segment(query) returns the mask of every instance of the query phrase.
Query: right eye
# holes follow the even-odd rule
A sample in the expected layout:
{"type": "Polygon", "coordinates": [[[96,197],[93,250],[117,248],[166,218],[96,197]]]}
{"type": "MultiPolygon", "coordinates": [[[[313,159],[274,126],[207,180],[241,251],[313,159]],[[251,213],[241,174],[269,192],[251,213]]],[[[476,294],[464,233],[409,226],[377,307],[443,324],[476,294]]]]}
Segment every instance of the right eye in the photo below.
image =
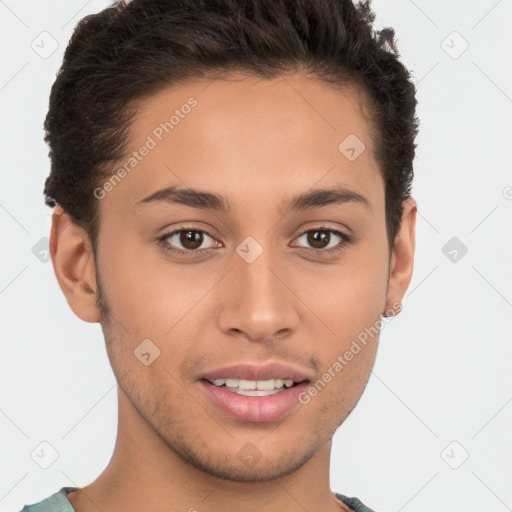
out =
{"type": "Polygon", "coordinates": [[[209,252],[213,247],[200,249],[200,247],[205,241],[205,236],[213,240],[218,243],[214,238],[205,231],[192,226],[187,226],[162,235],[159,239],[164,250],[180,255],[196,255],[202,252],[209,252]],[[178,244],[178,248],[172,246],[178,244]]]}

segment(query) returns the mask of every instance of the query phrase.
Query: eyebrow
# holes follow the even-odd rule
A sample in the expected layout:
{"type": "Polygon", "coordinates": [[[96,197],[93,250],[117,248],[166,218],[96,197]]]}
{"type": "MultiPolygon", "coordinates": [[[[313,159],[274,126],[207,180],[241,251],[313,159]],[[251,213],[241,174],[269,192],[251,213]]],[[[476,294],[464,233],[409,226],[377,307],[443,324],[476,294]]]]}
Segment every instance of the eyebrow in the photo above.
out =
{"type": "MultiPolygon", "coordinates": [[[[136,206],[154,203],[178,204],[194,208],[229,213],[233,210],[228,200],[219,194],[173,185],[157,191],[139,201],[136,206]]],[[[344,187],[339,186],[334,188],[324,189],[314,189],[298,195],[287,200],[278,210],[283,216],[292,211],[321,208],[327,206],[348,203],[354,203],[363,205],[371,210],[371,205],[367,198],[356,192],[344,187]]]]}

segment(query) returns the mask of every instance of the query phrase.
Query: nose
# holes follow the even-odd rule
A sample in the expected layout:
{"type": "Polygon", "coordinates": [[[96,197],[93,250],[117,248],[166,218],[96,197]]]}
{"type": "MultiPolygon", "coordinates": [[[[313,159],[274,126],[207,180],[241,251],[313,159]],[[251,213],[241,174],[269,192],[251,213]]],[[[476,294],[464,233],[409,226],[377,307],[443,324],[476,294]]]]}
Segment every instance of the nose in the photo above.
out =
{"type": "Polygon", "coordinates": [[[283,271],[281,267],[270,258],[270,251],[264,251],[253,263],[248,263],[241,258],[235,259],[235,265],[224,285],[219,322],[221,330],[229,335],[236,336],[255,342],[268,342],[288,336],[297,330],[300,319],[297,309],[300,300],[294,295],[290,272],[283,271]]]}

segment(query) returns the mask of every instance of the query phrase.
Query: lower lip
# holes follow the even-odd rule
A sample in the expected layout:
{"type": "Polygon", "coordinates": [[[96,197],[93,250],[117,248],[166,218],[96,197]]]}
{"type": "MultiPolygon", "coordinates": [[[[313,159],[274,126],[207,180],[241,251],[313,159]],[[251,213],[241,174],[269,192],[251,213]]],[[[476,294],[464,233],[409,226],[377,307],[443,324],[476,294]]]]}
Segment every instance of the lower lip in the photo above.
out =
{"type": "Polygon", "coordinates": [[[307,380],[297,385],[274,394],[260,397],[239,395],[239,394],[229,391],[225,388],[216,386],[205,380],[201,380],[200,383],[215,405],[219,408],[227,415],[237,420],[251,422],[262,422],[278,420],[289,412],[299,403],[298,398],[301,392],[305,391],[307,387],[307,380]]]}

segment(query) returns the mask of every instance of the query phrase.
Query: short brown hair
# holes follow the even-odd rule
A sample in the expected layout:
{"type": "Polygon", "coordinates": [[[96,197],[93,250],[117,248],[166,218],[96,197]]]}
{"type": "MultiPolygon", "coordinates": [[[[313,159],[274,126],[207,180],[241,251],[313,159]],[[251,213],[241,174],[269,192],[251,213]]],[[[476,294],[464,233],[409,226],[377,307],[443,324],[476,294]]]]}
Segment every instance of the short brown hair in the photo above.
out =
{"type": "Polygon", "coordinates": [[[125,156],[127,137],[136,102],[164,87],[194,78],[239,71],[264,78],[270,78],[300,69],[321,79],[340,85],[356,85],[364,91],[376,134],[374,138],[375,156],[385,182],[387,237],[392,249],[403,211],[402,202],[410,196],[418,121],[415,116],[416,90],[404,65],[400,62],[392,27],[375,32],[372,26],[375,18],[368,1],[355,4],[350,0],[133,0],[128,3],[118,2],[98,13],[86,16],[78,23],[65,52],[63,62],[52,87],[47,115],[44,124],[46,141],[50,146],[51,170],[44,187],[45,203],[50,206],[60,205],[78,225],[86,229],[94,250],[99,226],[98,203],[92,191],[112,173],[112,164],[125,156]]]}

